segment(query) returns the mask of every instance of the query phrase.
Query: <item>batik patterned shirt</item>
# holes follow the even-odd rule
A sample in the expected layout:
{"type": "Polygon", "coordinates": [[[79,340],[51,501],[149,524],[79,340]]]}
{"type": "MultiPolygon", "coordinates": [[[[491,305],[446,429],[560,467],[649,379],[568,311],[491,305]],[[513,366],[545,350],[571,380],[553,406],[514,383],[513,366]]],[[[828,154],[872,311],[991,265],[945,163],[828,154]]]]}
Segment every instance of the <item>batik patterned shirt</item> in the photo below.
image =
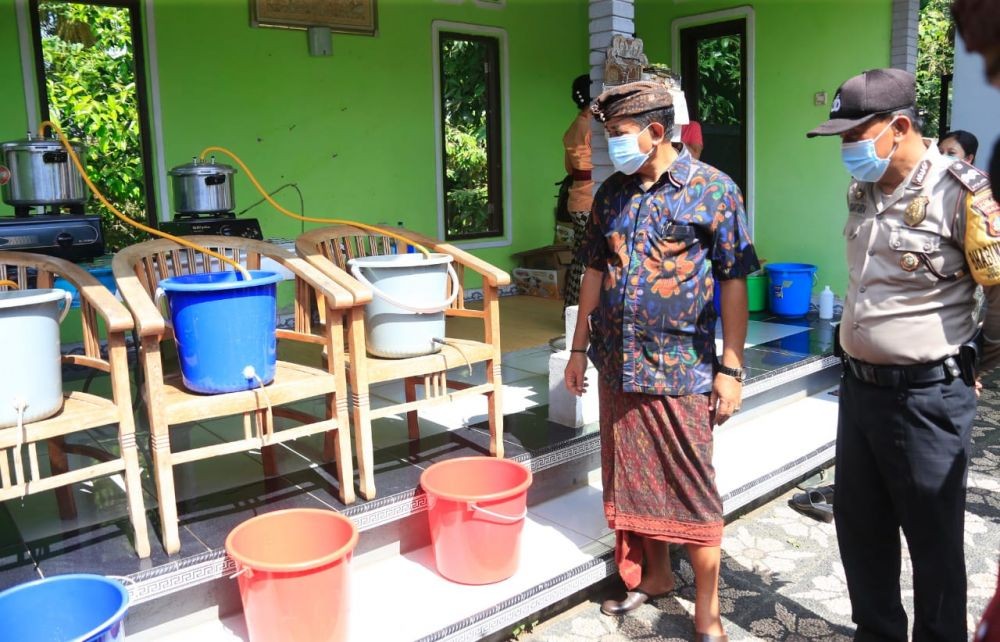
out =
{"type": "Polygon", "coordinates": [[[675,395],[709,392],[712,385],[716,315],[713,303],[714,281],[744,277],[760,267],[750,239],[741,191],[725,173],[694,159],[684,150],[658,181],[644,191],[639,177],[616,173],[605,181],[596,194],[587,231],[578,255],[587,266],[604,273],[599,304],[590,317],[591,333],[589,355],[602,376],[610,383],[620,383],[624,392],[675,395]]]}

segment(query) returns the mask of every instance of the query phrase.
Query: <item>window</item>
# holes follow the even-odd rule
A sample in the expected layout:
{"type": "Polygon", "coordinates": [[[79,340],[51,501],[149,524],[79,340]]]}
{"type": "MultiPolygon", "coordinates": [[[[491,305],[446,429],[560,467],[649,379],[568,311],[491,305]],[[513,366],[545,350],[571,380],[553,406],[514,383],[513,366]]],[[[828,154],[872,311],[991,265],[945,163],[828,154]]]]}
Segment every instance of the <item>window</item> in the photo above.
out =
{"type": "Polygon", "coordinates": [[[681,46],[682,76],[691,119],[701,122],[705,148],[700,159],[728,173],[745,193],[747,186],[747,111],[746,107],[747,68],[746,25],[744,19],[681,29],[681,46]]]}
{"type": "MultiPolygon", "coordinates": [[[[41,117],[58,123],[70,138],[88,144],[85,168],[110,201],[130,217],[156,224],[154,191],[149,168],[153,167],[150,153],[141,26],[137,0],[104,0],[92,2],[31,1],[31,8],[41,117]]],[[[136,232],[122,224],[108,212],[101,212],[105,221],[104,233],[109,249],[118,249],[138,239],[136,232]]],[[[104,210],[100,204],[92,200],[89,207],[104,210]]]]}
{"type": "Polygon", "coordinates": [[[503,151],[501,147],[500,45],[497,37],[441,31],[438,38],[438,49],[442,162],[442,184],[445,238],[450,241],[502,236],[504,232],[503,181],[503,151]]]}

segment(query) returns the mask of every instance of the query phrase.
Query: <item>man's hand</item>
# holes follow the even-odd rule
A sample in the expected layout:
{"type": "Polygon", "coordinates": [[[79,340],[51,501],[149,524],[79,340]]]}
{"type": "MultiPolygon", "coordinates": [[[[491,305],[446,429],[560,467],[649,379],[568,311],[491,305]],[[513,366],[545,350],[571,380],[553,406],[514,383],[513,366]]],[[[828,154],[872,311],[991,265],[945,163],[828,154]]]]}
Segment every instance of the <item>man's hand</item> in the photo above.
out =
{"type": "Polygon", "coordinates": [[[740,409],[742,392],[742,384],[732,377],[720,373],[715,375],[713,383],[713,388],[710,399],[710,407],[713,418],[713,425],[721,425],[740,409]]]}
{"type": "Polygon", "coordinates": [[[587,365],[587,355],[583,353],[574,352],[570,354],[569,362],[564,372],[564,377],[565,385],[568,391],[577,396],[582,396],[586,390],[585,372],[587,365]]]}

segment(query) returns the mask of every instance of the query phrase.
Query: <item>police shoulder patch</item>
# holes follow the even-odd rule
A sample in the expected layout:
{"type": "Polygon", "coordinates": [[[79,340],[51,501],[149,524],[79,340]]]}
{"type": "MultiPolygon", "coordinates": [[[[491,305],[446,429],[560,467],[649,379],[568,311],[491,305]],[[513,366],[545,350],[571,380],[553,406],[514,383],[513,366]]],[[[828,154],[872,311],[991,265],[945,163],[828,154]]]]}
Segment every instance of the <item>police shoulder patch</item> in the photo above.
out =
{"type": "Polygon", "coordinates": [[[960,160],[957,160],[949,164],[948,170],[965,188],[971,192],[976,193],[989,186],[989,176],[981,170],[970,164],[960,160]]]}

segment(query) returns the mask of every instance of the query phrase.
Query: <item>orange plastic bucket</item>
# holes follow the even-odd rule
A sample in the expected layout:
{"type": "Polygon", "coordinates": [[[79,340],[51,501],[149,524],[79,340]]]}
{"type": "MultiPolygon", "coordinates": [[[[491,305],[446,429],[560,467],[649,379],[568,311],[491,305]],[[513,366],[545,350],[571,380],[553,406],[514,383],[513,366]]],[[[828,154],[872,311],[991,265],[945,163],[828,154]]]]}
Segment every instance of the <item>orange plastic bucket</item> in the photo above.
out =
{"type": "Polygon", "coordinates": [[[422,473],[420,482],[428,497],[428,511],[430,531],[436,566],[440,574],[449,580],[466,584],[487,584],[507,579],[517,571],[520,555],[520,536],[526,514],[526,493],[532,481],[532,471],[517,462],[489,457],[469,457],[437,462],[422,473]]]}
{"type": "Polygon", "coordinates": [[[250,642],[286,642],[292,640],[329,642],[346,640],[349,602],[349,561],[358,540],[358,530],[351,520],[333,511],[317,509],[288,509],[257,516],[240,524],[226,537],[226,550],[237,566],[237,575],[250,642]]]}

